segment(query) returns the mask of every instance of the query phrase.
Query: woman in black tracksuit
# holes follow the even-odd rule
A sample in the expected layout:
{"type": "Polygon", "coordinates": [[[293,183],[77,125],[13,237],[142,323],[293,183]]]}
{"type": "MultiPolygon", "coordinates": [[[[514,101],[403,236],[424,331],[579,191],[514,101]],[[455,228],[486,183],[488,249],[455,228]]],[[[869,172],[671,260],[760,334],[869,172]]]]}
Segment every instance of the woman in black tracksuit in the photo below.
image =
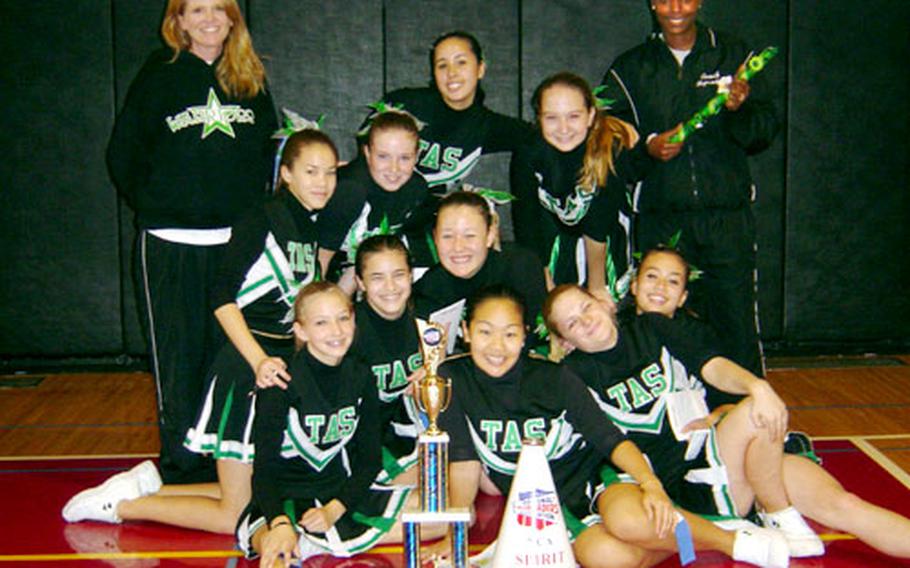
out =
{"type": "Polygon", "coordinates": [[[755,229],[750,206],[755,196],[746,156],[770,145],[779,123],[761,74],[748,83],[737,79],[729,83],[730,94],[724,110],[680,144],[669,141],[677,126],[703,107],[717,92],[717,87],[734,76],[751,52],[740,40],[707,27],[696,20],[701,1],[679,3],[655,0],[651,6],[660,28],[646,42],[620,55],[605,75],[603,95],[612,100],[611,113],[634,124],[646,141],[648,153],[657,161],[635,191],[636,248],[643,251],[673,241],[679,233],[677,247],[704,276],[692,284],[689,306],[702,316],[719,332],[725,354],[757,375],[764,376],[758,333],[755,299],[755,229]]]}
{"type": "Polygon", "coordinates": [[[137,274],[149,339],[151,369],[156,381],[159,409],[161,472],[166,483],[210,481],[215,473],[193,454],[184,450],[181,443],[202,398],[206,372],[223,337],[211,314],[208,294],[234,221],[265,197],[273,149],[269,138],[277,126],[272,101],[266,87],[264,69],[254,50],[236,0],[225,0],[218,7],[194,5],[183,0],[169,0],[160,31],[169,48],[154,52],[134,80],[118,118],[106,153],[112,180],[138,218],[137,274]]]}

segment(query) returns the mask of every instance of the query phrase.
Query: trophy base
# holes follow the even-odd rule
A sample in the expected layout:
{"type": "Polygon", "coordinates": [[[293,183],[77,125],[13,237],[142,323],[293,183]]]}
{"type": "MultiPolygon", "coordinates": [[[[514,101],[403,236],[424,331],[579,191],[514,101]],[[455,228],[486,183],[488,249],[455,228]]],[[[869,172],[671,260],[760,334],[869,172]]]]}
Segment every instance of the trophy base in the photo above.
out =
{"type": "Polygon", "coordinates": [[[442,511],[405,511],[401,517],[404,535],[403,546],[406,568],[420,568],[422,564],[420,553],[420,526],[424,524],[436,524],[441,523],[453,525],[451,555],[453,568],[468,568],[468,544],[467,533],[472,517],[470,510],[461,508],[442,511]]]}

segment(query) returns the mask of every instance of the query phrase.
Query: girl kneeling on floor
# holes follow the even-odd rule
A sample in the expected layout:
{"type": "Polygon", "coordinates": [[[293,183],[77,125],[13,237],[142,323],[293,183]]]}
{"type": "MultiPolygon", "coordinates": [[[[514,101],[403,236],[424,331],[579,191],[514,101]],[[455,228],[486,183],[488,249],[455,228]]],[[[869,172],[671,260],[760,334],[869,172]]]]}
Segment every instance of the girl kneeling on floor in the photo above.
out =
{"type": "Polygon", "coordinates": [[[254,437],[257,450],[254,463],[253,500],[242,516],[237,530],[238,544],[249,557],[262,556],[262,566],[285,565],[319,554],[349,556],[366,551],[376,544],[400,541],[402,531],[396,519],[409,499],[410,488],[391,488],[372,485],[381,467],[380,431],[375,427],[379,414],[376,387],[369,368],[347,352],[354,338],[355,327],[353,306],[347,295],[333,283],[315,282],[302,289],[295,303],[294,335],[301,346],[288,367],[292,379],[286,389],[265,389],[258,394],[254,437]]]}

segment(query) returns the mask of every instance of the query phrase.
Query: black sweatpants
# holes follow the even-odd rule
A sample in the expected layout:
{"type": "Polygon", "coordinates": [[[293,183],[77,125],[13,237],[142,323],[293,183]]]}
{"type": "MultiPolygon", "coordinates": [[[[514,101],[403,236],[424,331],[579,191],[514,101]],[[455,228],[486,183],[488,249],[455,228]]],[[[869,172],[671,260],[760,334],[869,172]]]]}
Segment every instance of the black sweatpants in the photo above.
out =
{"type": "MultiPolygon", "coordinates": [[[[680,236],[677,246],[693,268],[701,271],[701,278],[689,282],[689,297],[686,305],[710,324],[718,334],[725,355],[757,376],[764,377],[764,366],[759,334],[756,297],[756,254],[754,221],[750,207],[728,210],[715,209],[691,212],[639,213],[636,227],[637,249],[644,252],[660,244],[667,244],[678,231],[680,236]]],[[[711,405],[738,400],[738,397],[718,393],[708,398],[711,405]]]]}
{"type": "Polygon", "coordinates": [[[226,245],[198,246],[169,242],[141,230],[138,239],[138,272],[144,319],[149,343],[150,365],[156,383],[161,450],[160,467],[164,483],[195,483],[216,479],[213,460],[184,449],[183,444],[188,428],[193,425],[202,400],[208,369],[225,337],[214,317],[209,297],[220,261],[226,245]]]}

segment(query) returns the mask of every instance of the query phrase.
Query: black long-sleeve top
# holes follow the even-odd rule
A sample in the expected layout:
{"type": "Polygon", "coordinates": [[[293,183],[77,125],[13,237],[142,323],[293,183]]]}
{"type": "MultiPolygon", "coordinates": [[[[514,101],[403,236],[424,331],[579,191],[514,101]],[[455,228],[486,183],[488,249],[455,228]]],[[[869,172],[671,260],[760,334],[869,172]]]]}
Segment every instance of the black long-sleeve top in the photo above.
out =
{"type": "Polygon", "coordinates": [[[483,154],[512,151],[531,133],[531,126],[518,119],[494,112],[483,104],[483,96],[479,93],[471,106],[463,110],[456,110],[448,107],[437,90],[431,87],[398,89],[385,95],[384,102],[393,105],[400,105],[425,124],[420,133],[420,151],[417,169],[434,193],[444,193],[447,188],[454,187],[468,176],[483,154]]]}
{"type": "Polygon", "coordinates": [[[318,273],[317,256],[318,247],[315,214],[302,205],[288,190],[283,189],[264,204],[254,207],[233,227],[231,239],[219,269],[217,280],[211,299],[212,307],[217,308],[229,303],[236,303],[242,311],[250,329],[277,335],[290,335],[293,321],[293,304],[299,289],[314,279],[318,273]]]}
{"type": "Polygon", "coordinates": [[[478,368],[467,354],[446,361],[439,369],[439,376],[452,379],[452,400],[448,409],[439,416],[439,426],[449,434],[451,440],[449,449],[450,461],[481,460],[491,479],[504,494],[508,494],[521,448],[521,439],[528,437],[546,438],[545,449],[556,487],[564,504],[573,509],[580,505],[586,506],[585,487],[597,475],[602,464],[609,461],[614,448],[626,438],[602,413],[582,381],[569,368],[546,361],[523,357],[503,377],[491,377],[478,368]]]}
{"type": "Polygon", "coordinates": [[[271,388],[260,391],[257,398],[254,431],[255,453],[253,481],[253,498],[269,521],[285,513],[284,500],[319,500],[324,504],[337,498],[349,512],[355,510],[358,502],[362,500],[381,467],[381,448],[379,439],[377,395],[371,374],[362,362],[348,354],[336,368],[317,361],[304,347],[295,355],[289,366],[292,379],[287,390],[271,388]]]}

